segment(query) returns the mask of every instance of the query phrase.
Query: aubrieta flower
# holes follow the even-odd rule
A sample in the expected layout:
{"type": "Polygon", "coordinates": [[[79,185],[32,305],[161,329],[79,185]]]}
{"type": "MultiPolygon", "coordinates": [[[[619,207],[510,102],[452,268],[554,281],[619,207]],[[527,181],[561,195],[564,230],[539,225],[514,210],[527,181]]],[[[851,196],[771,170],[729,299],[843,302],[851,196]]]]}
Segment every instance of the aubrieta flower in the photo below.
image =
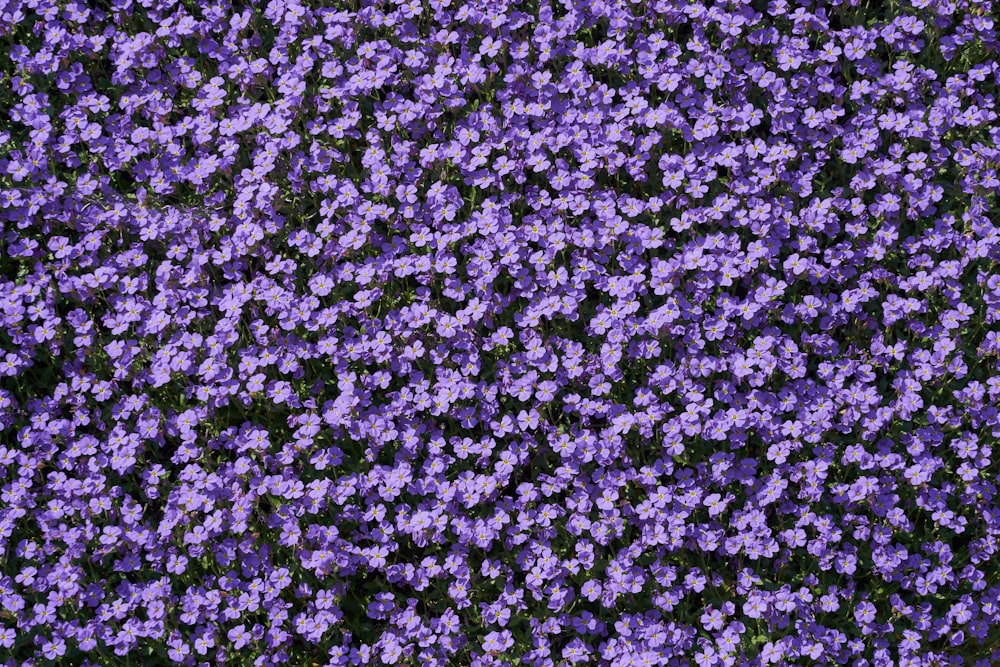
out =
{"type": "Polygon", "coordinates": [[[0,11],[9,85],[0,96],[0,378],[0,644],[15,663],[111,664],[150,657],[176,664],[699,664],[987,665],[1000,659],[988,641],[1000,623],[997,553],[1000,521],[992,470],[997,424],[1000,279],[994,210],[998,168],[996,21],[988,2],[916,0],[884,6],[792,2],[358,2],[332,8],[281,0],[253,9],[223,0],[195,9],[169,2],[62,3],[40,0],[0,11]]]}

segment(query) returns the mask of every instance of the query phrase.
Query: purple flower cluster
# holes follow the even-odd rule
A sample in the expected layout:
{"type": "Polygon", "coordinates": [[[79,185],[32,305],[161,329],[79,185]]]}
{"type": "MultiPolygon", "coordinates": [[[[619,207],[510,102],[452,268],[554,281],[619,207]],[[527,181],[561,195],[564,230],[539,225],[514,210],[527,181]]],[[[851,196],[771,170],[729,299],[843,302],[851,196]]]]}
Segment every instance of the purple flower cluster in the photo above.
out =
{"type": "Polygon", "coordinates": [[[1000,270],[997,15],[991,0],[692,2],[685,0],[355,0],[332,3],[149,0],[12,0],[0,10],[0,654],[13,664],[442,665],[896,666],[989,665],[1000,660],[1000,509],[993,446],[1000,436],[1000,270]]]}

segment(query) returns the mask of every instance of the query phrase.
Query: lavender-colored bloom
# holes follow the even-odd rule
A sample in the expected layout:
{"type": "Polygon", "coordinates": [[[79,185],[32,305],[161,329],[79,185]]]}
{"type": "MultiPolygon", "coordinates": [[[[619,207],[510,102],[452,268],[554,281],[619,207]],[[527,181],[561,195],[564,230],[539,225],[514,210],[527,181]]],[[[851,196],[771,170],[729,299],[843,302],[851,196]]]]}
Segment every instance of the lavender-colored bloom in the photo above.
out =
{"type": "Polygon", "coordinates": [[[533,664],[944,664],[943,646],[969,663],[991,659],[985,642],[998,624],[996,544],[1000,522],[991,470],[997,433],[998,235],[992,213],[998,166],[996,22],[982,3],[918,0],[886,8],[798,3],[379,3],[365,1],[338,8],[277,1],[253,10],[222,2],[196,12],[168,3],[33,3],[3,10],[9,89],[0,98],[0,281],[0,546],[11,566],[0,577],[0,644],[23,663],[165,654],[171,662],[533,664]]]}

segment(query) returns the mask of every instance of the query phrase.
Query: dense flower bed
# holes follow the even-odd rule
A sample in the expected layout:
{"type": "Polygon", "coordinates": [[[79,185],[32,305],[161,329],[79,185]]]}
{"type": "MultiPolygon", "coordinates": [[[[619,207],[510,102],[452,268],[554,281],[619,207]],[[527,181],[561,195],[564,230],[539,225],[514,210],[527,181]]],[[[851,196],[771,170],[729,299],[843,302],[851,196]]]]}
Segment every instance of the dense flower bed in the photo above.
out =
{"type": "Polygon", "coordinates": [[[0,654],[9,664],[444,665],[990,665],[1000,661],[1000,524],[993,445],[1000,434],[1000,307],[996,10],[989,1],[761,2],[470,0],[237,3],[165,0],[13,0],[0,7],[0,430],[0,654]]]}

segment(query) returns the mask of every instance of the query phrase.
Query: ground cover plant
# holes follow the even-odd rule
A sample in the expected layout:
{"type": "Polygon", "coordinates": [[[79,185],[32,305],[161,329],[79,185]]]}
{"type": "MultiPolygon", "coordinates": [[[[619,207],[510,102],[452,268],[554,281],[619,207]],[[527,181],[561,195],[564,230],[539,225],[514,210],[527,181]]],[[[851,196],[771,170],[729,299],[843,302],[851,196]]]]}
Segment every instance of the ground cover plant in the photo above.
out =
{"type": "Polygon", "coordinates": [[[1000,664],[997,462],[1000,329],[996,8],[989,2],[930,0],[847,2],[443,0],[236,3],[165,0],[9,0],[0,9],[0,665],[780,665],[923,666],[1000,664]]]}

